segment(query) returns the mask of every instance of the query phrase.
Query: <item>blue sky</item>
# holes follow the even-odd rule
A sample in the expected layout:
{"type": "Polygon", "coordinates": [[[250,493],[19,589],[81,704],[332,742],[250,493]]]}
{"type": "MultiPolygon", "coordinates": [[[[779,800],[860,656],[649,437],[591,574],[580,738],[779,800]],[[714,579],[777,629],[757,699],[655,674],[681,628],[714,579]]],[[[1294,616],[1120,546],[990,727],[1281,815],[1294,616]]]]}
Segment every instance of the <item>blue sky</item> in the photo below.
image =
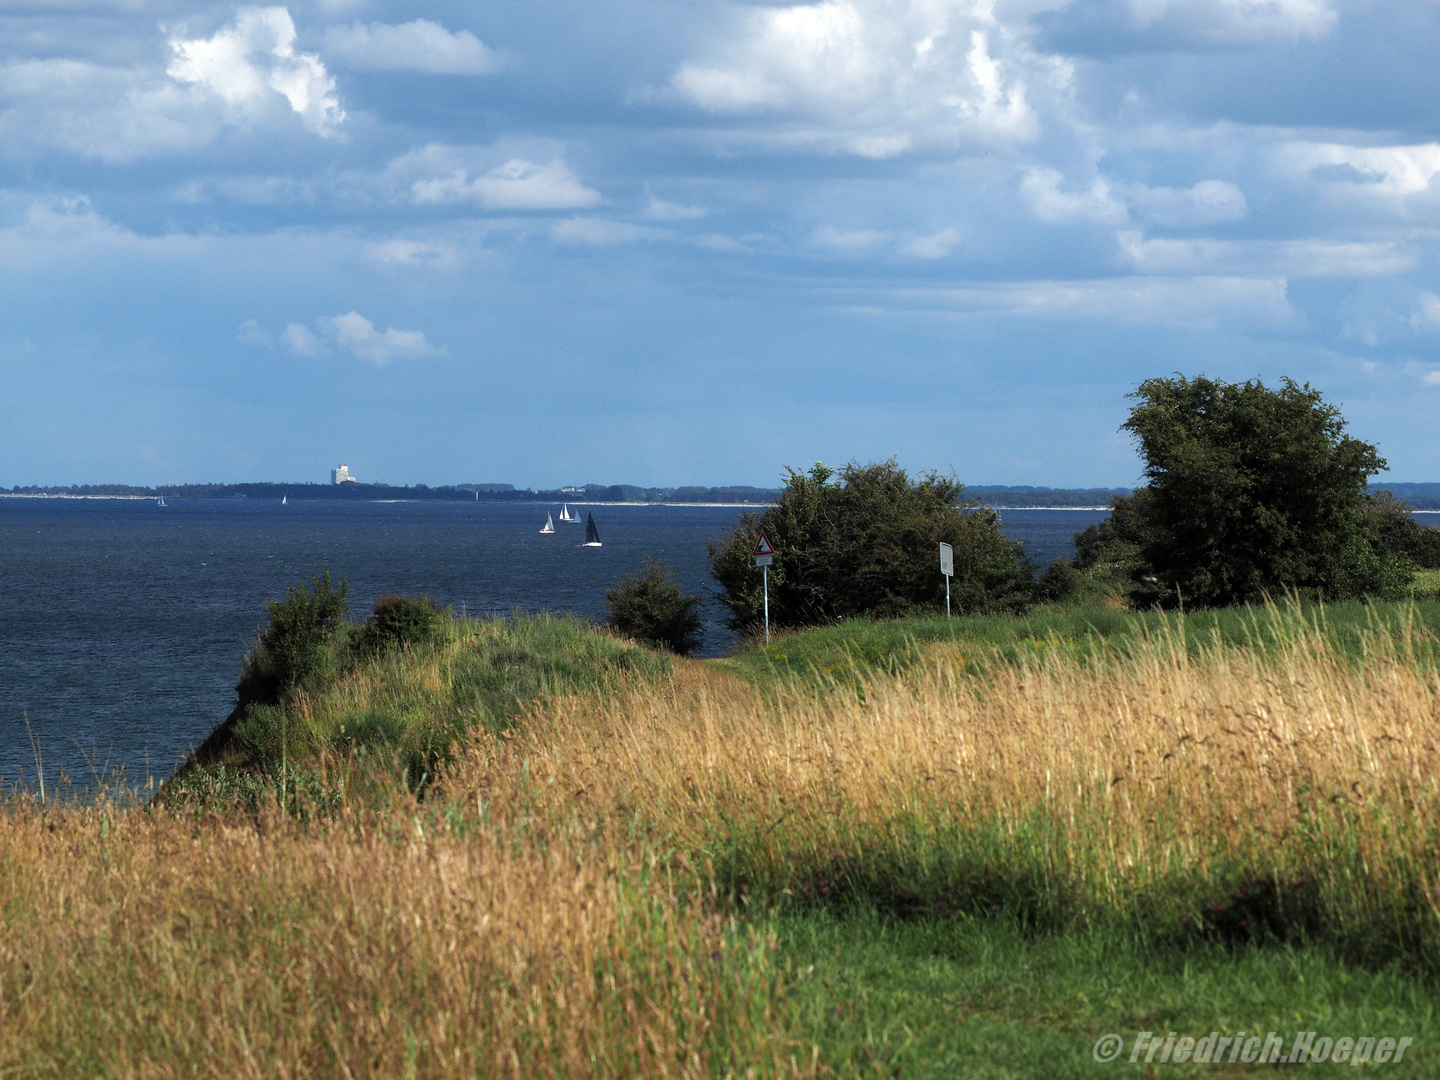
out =
{"type": "Polygon", "coordinates": [[[1132,484],[1139,464],[1118,427],[1138,381],[1172,372],[1309,381],[1342,406],[1354,433],[1380,444],[1395,480],[1440,480],[1440,4],[1293,0],[994,0],[836,0],[804,5],[628,0],[409,4],[350,0],[258,7],[147,0],[0,0],[0,484],[322,479],[341,460],[362,478],[398,483],[775,483],[782,465],[889,458],[977,483],[1132,484]]]}

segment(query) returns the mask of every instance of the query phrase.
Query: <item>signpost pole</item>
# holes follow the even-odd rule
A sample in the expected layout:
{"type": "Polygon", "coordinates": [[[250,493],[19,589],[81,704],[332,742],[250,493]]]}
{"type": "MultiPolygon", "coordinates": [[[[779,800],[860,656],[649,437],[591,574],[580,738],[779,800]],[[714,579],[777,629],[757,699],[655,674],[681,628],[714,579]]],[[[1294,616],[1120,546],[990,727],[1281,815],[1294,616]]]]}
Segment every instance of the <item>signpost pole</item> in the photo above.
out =
{"type": "Polygon", "coordinates": [[[770,641],[768,606],[768,566],[772,564],[774,557],[774,549],[766,535],[762,532],[758,538],[754,553],[755,564],[761,567],[763,575],[765,635],[767,648],[770,641]]]}
{"type": "Polygon", "coordinates": [[[950,586],[950,580],[953,575],[953,546],[943,542],[939,544],[940,562],[940,569],[945,578],[946,586],[946,609],[947,619],[951,617],[950,586]]]}
{"type": "Polygon", "coordinates": [[[762,568],[764,580],[764,606],[765,626],[766,644],[768,648],[770,640],[770,636],[768,612],[768,565],[762,568]]]}

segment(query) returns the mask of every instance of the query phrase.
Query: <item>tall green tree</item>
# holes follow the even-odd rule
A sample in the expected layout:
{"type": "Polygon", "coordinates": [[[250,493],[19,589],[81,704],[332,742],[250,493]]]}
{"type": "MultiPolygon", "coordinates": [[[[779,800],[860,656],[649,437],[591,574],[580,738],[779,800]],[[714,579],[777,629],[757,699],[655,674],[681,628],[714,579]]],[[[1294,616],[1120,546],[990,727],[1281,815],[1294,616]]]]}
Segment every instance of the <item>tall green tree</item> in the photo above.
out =
{"type": "Polygon", "coordinates": [[[953,479],[930,472],[913,481],[893,460],[864,466],[852,463],[837,472],[819,463],[806,473],[789,468],[779,503],[757,515],[748,511],[728,536],[709,544],[713,575],[721,587],[734,629],[752,631],[763,619],[762,571],[754,565],[753,551],[762,530],[777,550],[769,574],[771,624],[780,627],[815,625],[860,615],[886,617],[943,610],[945,585],[938,566],[938,543],[949,542],[956,553],[951,607],[961,612],[1018,610],[1034,599],[1034,582],[1021,545],[1004,537],[995,512],[963,497],[963,487],[953,479]]]}
{"type": "Polygon", "coordinates": [[[1144,455],[1147,484],[1128,499],[1117,500],[1114,524],[1078,538],[1079,562],[1130,559],[1133,597],[1141,602],[1209,606],[1249,602],[1295,589],[1329,599],[1397,593],[1411,577],[1408,561],[1381,544],[1374,501],[1368,492],[1367,479],[1387,467],[1374,445],[1347,435],[1341,413],[1316,390],[1287,378],[1274,390],[1257,380],[1240,383],[1179,376],[1146,380],[1131,397],[1136,402],[1125,425],[1144,455]]]}

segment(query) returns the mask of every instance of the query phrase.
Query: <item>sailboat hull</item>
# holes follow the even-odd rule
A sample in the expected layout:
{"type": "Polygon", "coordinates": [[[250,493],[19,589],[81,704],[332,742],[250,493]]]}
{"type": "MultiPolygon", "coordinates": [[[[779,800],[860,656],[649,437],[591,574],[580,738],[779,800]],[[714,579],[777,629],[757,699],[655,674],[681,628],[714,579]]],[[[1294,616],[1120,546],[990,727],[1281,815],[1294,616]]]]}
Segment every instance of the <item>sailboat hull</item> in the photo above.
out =
{"type": "Polygon", "coordinates": [[[602,546],[598,532],[593,519],[593,514],[589,514],[585,523],[586,527],[585,539],[581,546],[588,547],[600,547],[602,546]]]}

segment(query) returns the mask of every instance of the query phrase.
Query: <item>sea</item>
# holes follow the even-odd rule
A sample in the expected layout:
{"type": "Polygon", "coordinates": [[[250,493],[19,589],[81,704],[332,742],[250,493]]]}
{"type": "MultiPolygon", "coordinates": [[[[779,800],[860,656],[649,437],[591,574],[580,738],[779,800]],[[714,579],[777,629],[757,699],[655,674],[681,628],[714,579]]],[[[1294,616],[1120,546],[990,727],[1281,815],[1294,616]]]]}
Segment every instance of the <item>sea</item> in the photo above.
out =
{"type": "MultiPolygon", "coordinates": [[[[735,524],[743,507],[603,504],[573,508],[594,516],[604,546],[582,548],[583,526],[557,522],[555,535],[539,534],[547,512],[558,517],[559,506],[484,502],[287,503],[249,499],[173,500],[163,507],[152,500],[0,498],[0,787],[34,786],[42,769],[51,787],[63,779],[76,788],[101,780],[139,786],[163,779],[231,710],[241,660],[266,619],[265,602],[325,569],[347,580],[355,613],[362,614],[384,593],[427,594],[458,611],[476,615],[568,611],[593,620],[604,616],[604,590],[651,555],[668,562],[686,591],[704,596],[705,655],[720,655],[736,644],[708,573],[707,538],[719,538],[735,524]]],[[[1039,567],[1070,555],[1072,535],[1109,514],[1105,510],[1004,509],[1001,525],[1039,567]]]]}

